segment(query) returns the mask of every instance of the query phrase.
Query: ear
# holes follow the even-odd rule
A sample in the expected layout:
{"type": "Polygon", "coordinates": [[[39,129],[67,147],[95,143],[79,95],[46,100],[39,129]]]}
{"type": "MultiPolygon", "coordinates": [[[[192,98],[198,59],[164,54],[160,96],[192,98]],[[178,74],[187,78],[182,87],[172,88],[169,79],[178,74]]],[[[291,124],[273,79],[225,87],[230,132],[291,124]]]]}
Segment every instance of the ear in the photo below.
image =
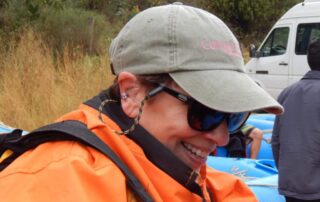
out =
{"type": "Polygon", "coordinates": [[[126,94],[126,98],[121,99],[121,106],[126,115],[131,118],[135,118],[138,114],[140,106],[141,101],[143,100],[146,94],[146,90],[144,86],[140,84],[139,80],[137,78],[134,74],[127,72],[121,72],[118,76],[118,81],[120,93],[122,95],[126,94]]]}

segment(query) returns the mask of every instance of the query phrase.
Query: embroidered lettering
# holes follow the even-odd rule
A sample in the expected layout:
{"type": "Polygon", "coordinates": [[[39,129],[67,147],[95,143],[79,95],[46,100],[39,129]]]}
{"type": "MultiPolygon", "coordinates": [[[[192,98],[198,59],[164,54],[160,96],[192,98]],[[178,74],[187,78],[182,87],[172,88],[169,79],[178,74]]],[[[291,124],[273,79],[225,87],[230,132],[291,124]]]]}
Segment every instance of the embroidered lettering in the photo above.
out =
{"type": "Polygon", "coordinates": [[[210,41],[206,40],[202,40],[200,43],[200,47],[204,50],[208,51],[213,50],[219,50],[223,52],[228,55],[232,56],[241,57],[242,55],[240,51],[234,43],[230,42],[226,42],[214,40],[210,41]]]}

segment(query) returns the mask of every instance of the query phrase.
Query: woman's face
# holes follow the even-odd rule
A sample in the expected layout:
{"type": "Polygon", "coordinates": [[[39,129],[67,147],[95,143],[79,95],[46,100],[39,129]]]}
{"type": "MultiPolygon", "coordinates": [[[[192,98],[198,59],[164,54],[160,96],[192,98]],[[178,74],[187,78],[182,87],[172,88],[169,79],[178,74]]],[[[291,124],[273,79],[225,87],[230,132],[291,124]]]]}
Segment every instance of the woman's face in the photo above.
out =
{"type": "MultiPolygon", "coordinates": [[[[210,131],[206,132],[197,131],[191,128],[188,123],[187,118],[188,105],[174,97],[164,92],[160,92],[145,103],[140,121],[140,124],[146,129],[175,155],[191,168],[195,170],[205,163],[209,154],[215,150],[216,146],[225,146],[229,140],[226,122],[224,122],[214,129],[210,131]]],[[[185,95],[188,95],[181,88],[174,84],[172,84],[167,86],[185,95]]]]}

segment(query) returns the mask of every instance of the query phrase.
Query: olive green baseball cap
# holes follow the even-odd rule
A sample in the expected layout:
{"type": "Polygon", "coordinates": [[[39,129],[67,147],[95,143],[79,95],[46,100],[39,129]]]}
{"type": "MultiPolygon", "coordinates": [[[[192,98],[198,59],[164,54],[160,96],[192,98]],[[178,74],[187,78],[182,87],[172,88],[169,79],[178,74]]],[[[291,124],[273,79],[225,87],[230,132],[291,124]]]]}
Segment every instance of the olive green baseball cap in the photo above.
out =
{"type": "Polygon", "coordinates": [[[283,110],[282,106],[264,90],[253,81],[244,71],[244,64],[242,54],[237,40],[228,27],[218,18],[214,15],[204,10],[178,3],[150,8],[141,12],[132,18],[123,28],[111,43],[109,52],[113,70],[116,75],[123,71],[127,71],[137,75],[144,75],[168,73],[177,84],[191,96],[199,102],[213,109],[231,113],[261,110],[276,114],[281,114],[283,110]]]}

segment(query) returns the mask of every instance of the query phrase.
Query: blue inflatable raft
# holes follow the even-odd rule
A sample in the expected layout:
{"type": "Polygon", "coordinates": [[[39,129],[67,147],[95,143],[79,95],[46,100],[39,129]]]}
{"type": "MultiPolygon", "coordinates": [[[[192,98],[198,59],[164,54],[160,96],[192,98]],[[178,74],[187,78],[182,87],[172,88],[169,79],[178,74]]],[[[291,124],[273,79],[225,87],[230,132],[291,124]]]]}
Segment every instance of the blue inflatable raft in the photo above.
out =
{"type": "Polygon", "coordinates": [[[270,159],[262,160],[245,159],[239,158],[215,157],[209,157],[207,161],[207,165],[216,169],[217,170],[229,173],[234,175],[242,179],[250,188],[254,193],[260,202],[285,202],[285,198],[278,193],[278,172],[275,166],[274,161],[270,159]]]}
{"type": "Polygon", "coordinates": [[[216,157],[210,156],[207,161],[207,165],[221,171],[227,172],[233,174],[242,178],[258,178],[265,177],[278,174],[278,171],[275,166],[274,160],[268,159],[262,159],[258,160],[243,158],[234,158],[220,157],[216,157]]]}
{"type": "Polygon", "coordinates": [[[13,130],[14,129],[6,125],[1,122],[0,123],[0,133],[5,133],[9,132],[13,130]]]}
{"type": "Polygon", "coordinates": [[[285,200],[284,196],[280,195],[278,192],[278,175],[271,175],[271,176],[249,180],[245,181],[246,183],[251,189],[255,194],[260,202],[285,202],[285,200]]]}

